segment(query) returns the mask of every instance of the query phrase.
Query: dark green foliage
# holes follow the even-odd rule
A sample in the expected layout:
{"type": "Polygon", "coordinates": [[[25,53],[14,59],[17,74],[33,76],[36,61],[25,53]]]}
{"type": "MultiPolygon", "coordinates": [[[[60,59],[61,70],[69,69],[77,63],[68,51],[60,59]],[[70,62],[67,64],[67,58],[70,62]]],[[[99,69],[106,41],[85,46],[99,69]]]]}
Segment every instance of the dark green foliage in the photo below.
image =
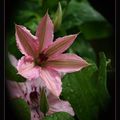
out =
{"type": "Polygon", "coordinates": [[[98,119],[99,111],[104,108],[107,104],[109,96],[108,92],[106,88],[106,81],[107,83],[106,74],[107,74],[106,69],[106,58],[104,54],[105,53],[100,53],[100,57],[99,68],[97,67],[95,63],[89,61],[90,64],[91,62],[91,65],[78,72],[66,75],[63,80],[63,90],[62,94],[63,98],[69,100],[77,116],[80,120],[96,120],[98,119]]]}
{"type": "Polygon", "coordinates": [[[20,99],[15,99],[11,100],[11,104],[13,108],[14,112],[14,115],[17,116],[17,120],[31,120],[30,109],[26,102],[22,99],[18,98],[20,99]]]}
{"type": "Polygon", "coordinates": [[[61,112],[57,112],[59,113],[55,113],[52,115],[46,117],[42,120],[73,120],[75,119],[68,114],[69,113],[61,112]]]}

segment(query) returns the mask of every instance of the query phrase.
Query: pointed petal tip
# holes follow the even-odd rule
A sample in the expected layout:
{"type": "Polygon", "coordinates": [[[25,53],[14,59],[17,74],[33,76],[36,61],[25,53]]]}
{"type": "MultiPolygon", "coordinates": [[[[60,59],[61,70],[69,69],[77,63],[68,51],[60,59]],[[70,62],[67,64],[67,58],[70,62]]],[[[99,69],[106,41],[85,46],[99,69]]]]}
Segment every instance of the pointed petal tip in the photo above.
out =
{"type": "Polygon", "coordinates": [[[90,63],[88,63],[87,62],[86,67],[89,66],[94,65],[90,63]]]}
{"type": "Polygon", "coordinates": [[[21,25],[15,24],[15,28],[16,30],[22,27],[21,25]]]}
{"type": "Polygon", "coordinates": [[[76,35],[79,35],[80,33],[81,32],[77,32],[76,35]]]}
{"type": "Polygon", "coordinates": [[[80,35],[79,34],[82,32],[77,32],[79,33],[71,34],[76,37],[80,35]]]}
{"type": "Polygon", "coordinates": [[[16,22],[15,24],[14,22],[16,28],[17,25],[16,22]]]}
{"type": "Polygon", "coordinates": [[[16,30],[18,26],[15,22],[15,28],[16,30]]]}
{"type": "Polygon", "coordinates": [[[49,14],[49,9],[47,9],[45,16],[47,19],[52,21],[49,14]]]}
{"type": "Polygon", "coordinates": [[[15,24],[15,31],[16,35],[19,30],[20,26],[17,24],[15,24]]]}
{"type": "Polygon", "coordinates": [[[21,28],[19,29],[26,28],[25,26],[17,24],[15,24],[15,28],[21,28]]]}
{"type": "Polygon", "coordinates": [[[80,33],[78,33],[70,35],[74,37],[75,37],[76,39],[79,34],[80,33]]]}
{"type": "Polygon", "coordinates": [[[83,67],[87,67],[93,65],[91,64],[86,61],[85,60],[83,67]]]}
{"type": "Polygon", "coordinates": [[[79,34],[80,33],[76,33],[76,34],[69,35],[72,36],[74,40],[76,39],[79,34]]]}
{"type": "Polygon", "coordinates": [[[77,35],[78,35],[82,32],[78,32],[77,35]]]}
{"type": "Polygon", "coordinates": [[[78,33],[71,34],[77,36],[82,32],[78,32],[78,33]]]}
{"type": "Polygon", "coordinates": [[[17,25],[14,21],[15,28],[17,25]]]}
{"type": "Polygon", "coordinates": [[[54,26],[50,17],[48,13],[48,9],[46,12],[46,13],[42,18],[37,28],[36,35],[38,37],[39,45],[39,51],[42,51],[43,50],[53,43],[53,39],[54,33],[53,35],[54,31],[54,26]]]}
{"type": "Polygon", "coordinates": [[[49,10],[48,8],[45,14],[46,17],[50,17],[48,12],[49,10]]]}
{"type": "Polygon", "coordinates": [[[48,13],[49,9],[49,7],[46,12],[47,15],[50,15],[48,13]]]}
{"type": "Polygon", "coordinates": [[[15,23],[15,27],[19,27],[21,25],[19,25],[15,23]]]}

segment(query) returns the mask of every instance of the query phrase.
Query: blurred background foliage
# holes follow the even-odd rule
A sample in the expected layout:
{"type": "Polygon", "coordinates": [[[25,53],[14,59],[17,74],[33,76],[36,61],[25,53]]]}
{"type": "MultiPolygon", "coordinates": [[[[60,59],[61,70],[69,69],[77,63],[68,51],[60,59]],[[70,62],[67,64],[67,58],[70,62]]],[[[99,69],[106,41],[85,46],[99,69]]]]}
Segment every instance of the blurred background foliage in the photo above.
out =
{"type": "MultiPolygon", "coordinates": [[[[63,83],[63,91],[61,97],[63,99],[68,100],[71,104],[75,112],[75,116],[72,117],[65,113],[58,113],[51,116],[46,117],[45,120],[87,120],[103,120],[105,119],[104,115],[107,114],[108,109],[111,104],[111,95],[113,98],[114,86],[114,43],[114,25],[103,15],[95,8],[95,0],[21,0],[23,1],[18,1],[17,6],[13,10],[9,18],[7,16],[7,21],[6,36],[6,52],[14,55],[18,60],[22,55],[18,49],[16,45],[15,36],[15,24],[20,24],[25,26],[30,29],[33,34],[35,34],[36,29],[39,22],[46,12],[48,10],[50,16],[54,23],[55,27],[55,38],[62,36],[80,32],[80,33],[73,45],[69,48],[68,52],[77,54],[87,60],[92,65],[84,69],[79,72],[74,73],[65,75],[62,81],[63,83]]],[[[13,66],[11,66],[8,59],[6,55],[6,75],[7,79],[14,80],[18,82],[26,81],[22,77],[17,75],[17,72],[13,66]]],[[[17,104],[21,104],[21,100],[18,100],[17,104]]]]}

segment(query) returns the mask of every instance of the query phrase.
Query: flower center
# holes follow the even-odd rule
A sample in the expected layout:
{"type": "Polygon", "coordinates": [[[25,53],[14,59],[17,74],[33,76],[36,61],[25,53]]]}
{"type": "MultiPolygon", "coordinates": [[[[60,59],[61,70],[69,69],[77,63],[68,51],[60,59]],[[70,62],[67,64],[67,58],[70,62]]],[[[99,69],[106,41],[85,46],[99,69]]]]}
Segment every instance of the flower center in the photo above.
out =
{"type": "Polygon", "coordinates": [[[30,93],[30,98],[31,102],[37,105],[38,105],[39,100],[38,102],[39,99],[39,95],[37,91],[34,91],[30,93]]]}
{"type": "Polygon", "coordinates": [[[40,52],[39,56],[36,61],[37,64],[43,67],[44,65],[45,67],[45,64],[48,58],[45,54],[41,53],[40,52]]]}

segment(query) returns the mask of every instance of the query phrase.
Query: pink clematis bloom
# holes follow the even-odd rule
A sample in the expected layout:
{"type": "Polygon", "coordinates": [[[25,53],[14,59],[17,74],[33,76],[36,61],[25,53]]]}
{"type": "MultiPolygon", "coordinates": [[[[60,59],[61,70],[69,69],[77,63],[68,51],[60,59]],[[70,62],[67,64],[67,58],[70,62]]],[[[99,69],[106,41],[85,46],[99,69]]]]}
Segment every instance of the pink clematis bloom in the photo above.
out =
{"type": "Polygon", "coordinates": [[[21,52],[21,53],[25,55],[19,60],[17,66],[18,74],[22,75],[24,77],[29,80],[33,80],[39,78],[39,77],[43,80],[44,80],[47,87],[54,95],[59,96],[61,92],[62,89],[61,84],[61,77],[60,73],[68,73],[78,71],[87,66],[88,64],[87,62],[80,57],[74,54],[66,53],[62,53],[65,51],[69,48],[76,38],[78,34],[70,35],[63,37],[57,38],[53,43],[53,37],[54,37],[53,33],[54,29],[53,24],[47,12],[46,14],[42,19],[39,25],[38,26],[35,36],[32,35],[29,30],[27,30],[24,26],[18,25],[16,25],[16,39],[17,45],[21,52]]]}
{"type": "MultiPolygon", "coordinates": [[[[21,98],[25,100],[29,106],[30,107],[31,115],[31,120],[42,120],[44,116],[44,115],[40,110],[40,88],[45,88],[45,86],[44,81],[40,79],[36,79],[36,80],[24,82],[23,83],[19,83],[14,81],[7,80],[7,86],[10,96],[11,99],[21,98]]],[[[56,112],[66,112],[73,116],[74,116],[74,112],[70,104],[69,103],[69,102],[61,100],[58,97],[54,96],[46,87],[46,94],[49,107],[48,111],[46,115],[50,115],[56,112]]]]}
{"type": "MultiPolygon", "coordinates": [[[[30,107],[31,115],[31,120],[43,120],[41,119],[45,116],[44,115],[40,110],[40,97],[41,93],[40,89],[45,88],[46,95],[49,107],[48,111],[46,115],[50,115],[56,112],[66,112],[73,116],[74,116],[74,112],[69,102],[61,100],[60,99],[58,95],[58,97],[53,94],[46,86],[44,81],[39,78],[36,79],[31,81],[27,80],[26,82],[21,82],[19,83],[14,81],[8,80],[6,81],[9,94],[11,99],[21,98],[25,100],[29,106],[30,107]]],[[[13,55],[9,54],[9,58],[12,65],[12,66],[16,68],[16,66],[18,62],[17,60],[13,55]]]]}

